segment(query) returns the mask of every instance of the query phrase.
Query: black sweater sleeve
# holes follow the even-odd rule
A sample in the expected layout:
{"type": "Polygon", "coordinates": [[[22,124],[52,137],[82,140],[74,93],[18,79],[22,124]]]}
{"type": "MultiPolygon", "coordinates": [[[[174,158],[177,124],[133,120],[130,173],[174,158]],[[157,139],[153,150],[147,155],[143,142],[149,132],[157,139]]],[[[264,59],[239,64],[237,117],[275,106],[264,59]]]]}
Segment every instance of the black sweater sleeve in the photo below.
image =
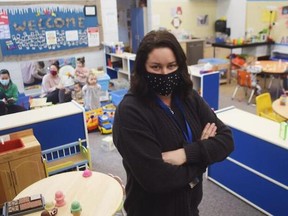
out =
{"type": "Polygon", "coordinates": [[[151,118],[148,119],[145,115],[135,108],[135,106],[128,103],[121,103],[117,108],[114,120],[113,131],[113,140],[126,165],[126,171],[130,172],[141,186],[147,191],[153,193],[157,193],[166,192],[185,187],[196,177],[201,175],[205,170],[205,166],[204,168],[197,165],[188,165],[176,166],[164,162],[161,155],[162,151],[159,142],[151,124],[151,118]]]}
{"type": "Polygon", "coordinates": [[[230,128],[223,123],[216,115],[214,112],[202,98],[196,93],[194,93],[192,105],[190,106],[194,106],[194,110],[196,110],[196,115],[198,116],[202,126],[196,139],[194,145],[185,145],[185,150],[187,158],[187,163],[191,164],[196,163],[200,163],[206,166],[223,160],[234,150],[234,143],[232,135],[230,128]],[[207,123],[216,123],[217,129],[215,137],[211,137],[208,139],[200,140],[201,134],[204,128],[207,123]]]}

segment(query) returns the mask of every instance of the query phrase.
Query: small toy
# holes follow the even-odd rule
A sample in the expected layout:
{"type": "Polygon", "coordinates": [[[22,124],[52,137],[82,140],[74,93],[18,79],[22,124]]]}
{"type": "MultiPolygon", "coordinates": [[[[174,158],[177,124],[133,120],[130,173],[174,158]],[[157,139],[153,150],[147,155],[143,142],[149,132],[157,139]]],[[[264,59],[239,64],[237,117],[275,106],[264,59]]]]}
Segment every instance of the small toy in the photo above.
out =
{"type": "Polygon", "coordinates": [[[86,120],[87,122],[87,128],[89,132],[93,131],[93,130],[97,129],[98,125],[98,118],[96,116],[92,115],[90,115],[90,117],[86,120]]]}
{"type": "Polygon", "coordinates": [[[45,210],[43,212],[42,210],[41,216],[50,216],[50,215],[49,211],[45,210]]]}
{"type": "Polygon", "coordinates": [[[102,107],[97,109],[85,112],[86,123],[88,132],[90,132],[98,128],[98,115],[102,115],[103,113],[102,107]]]}
{"type": "Polygon", "coordinates": [[[5,202],[3,206],[3,210],[1,215],[5,216],[12,215],[25,215],[29,214],[33,212],[39,211],[44,209],[44,199],[42,195],[40,194],[36,194],[36,195],[19,198],[19,199],[7,202],[5,202]]]}
{"type": "Polygon", "coordinates": [[[83,172],[82,176],[85,177],[89,177],[93,174],[92,173],[89,169],[85,169],[83,172]]]}
{"type": "Polygon", "coordinates": [[[99,130],[101,133],[102,134],[108,134],[112,133],[112,125],[110,121],[109,122],[109,118],[107,114],[106,116],[105,114],[103,115],[99,115],[98,118],[98,126],[99,130]]]}
{"type": "Polygon", "coordinates": [[[45,206],[45,210],[49,211],[53,209],[55,206],[53,201],[51,200],[47,201],[46,200],[45,206]]]}
{"type": "Polygon", "coordinates": [[[58,209],[57,208],[53,208],[50,212],[47,210],[45,210],[41,212],[41,216],[53,216],[57,215],[58,211],[58,209]]]}
{"type": "Polygon", "coordinates": [[[64,194],[60,191],[57,191],[55,194],[55,199],[56,203],[55,206],[58,207],[64,206],[66,203],[64,199],[65,198],[64,194]]]}
{"type": "Polygon", "coordinates": [[[70,210],[72,215],[75,216],[80,216],[81,214],[82,209],[80,203],[77,201],[73,201],[71,205],[71,206],[70,210]]]}

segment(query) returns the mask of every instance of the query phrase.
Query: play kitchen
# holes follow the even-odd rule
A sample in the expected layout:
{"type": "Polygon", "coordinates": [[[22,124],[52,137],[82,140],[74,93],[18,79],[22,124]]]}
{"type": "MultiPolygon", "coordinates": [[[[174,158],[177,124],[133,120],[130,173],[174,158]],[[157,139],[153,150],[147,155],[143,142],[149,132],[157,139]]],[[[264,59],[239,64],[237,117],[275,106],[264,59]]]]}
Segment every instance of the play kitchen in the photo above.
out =
{"type": "Polygon", "coordinates": [[[5,202],[13,200],[15,196],[19,193],[25,188],[35,182],[41,179],[45,178],[45,173],[43,165],[41,158],[41,148],[40,144],[34,135],[32,129],[29,129],[17,132],[3,135],[0,136],[0,174],[1,178],[0,185],[0,209],[5,202]]]}

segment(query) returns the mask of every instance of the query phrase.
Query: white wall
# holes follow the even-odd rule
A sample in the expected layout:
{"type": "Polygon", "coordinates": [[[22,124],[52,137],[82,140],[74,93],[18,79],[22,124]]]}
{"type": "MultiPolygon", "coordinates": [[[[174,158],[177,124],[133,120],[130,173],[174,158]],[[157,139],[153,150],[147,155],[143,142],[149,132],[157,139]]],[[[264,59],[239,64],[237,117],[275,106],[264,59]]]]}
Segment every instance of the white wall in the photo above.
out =
{"type": "Polygon", "coordinates": [[[236,38],[243,37],[245,36],[246,26],[245,28],[246,22],[246,0],[217,0],[217,4],[216,19],[223,17],[223,16],[227,18],[227,27],[232,29],[231,30],[231,38],[236,38]]]}

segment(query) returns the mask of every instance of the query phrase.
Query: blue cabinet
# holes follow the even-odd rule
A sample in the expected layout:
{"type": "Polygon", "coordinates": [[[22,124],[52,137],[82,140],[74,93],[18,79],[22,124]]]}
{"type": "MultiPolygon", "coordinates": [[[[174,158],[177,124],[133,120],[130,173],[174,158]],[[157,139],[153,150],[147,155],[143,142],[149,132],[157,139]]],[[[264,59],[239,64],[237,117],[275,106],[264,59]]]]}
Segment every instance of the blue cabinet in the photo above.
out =
{"type": "Polygon", "coordinates": [[[84,108],[75,102],[71,101],[73,102],[64,103],[38,109],[30,110],[13,114],[8,115],[0,116],[0,136],[4,134],[8,134],[19,131],[32,128],[35,136],[41,145],[41,149],[44,150],[63,145],[69,143],[77,141],[79,138],[87,141],[87,145],[89,145],[88,138],[88,133],[86,127],[86,123],[84,114],[84,108]]]}
{"type": "Polygon", "coordinates": [[[146,33],[146,8],[133,8],[131,11],[131,22],[132,48],[132,52],[135,53],[136,53],[141,42],[143,38],[146,33]]]}
{"type": "Polygon", "coordinates": [[[208,169],[208,178],[226,189],[232,193],[258,209],[268,215],[287,216],[288,212],[288,148],[287,142],[279,138],[279,131],[280,127],[279,123],[274,122],[232,107],[223,111],[221,110],[217,111],[217,116],[232,129],[235,145],[235,150],[227,159],[222,162],[211,165],[208,169]]]}
{"type": "Polygon", "coordinates": [[[219,107],[219,82],[220,76],[218,71],[202,74],[200,74],[200,73],[196,66],[188,66],[189,70],[192,82],[193,82],[193,89],[194,89],[199,92],[199,93],[209,105],[213,110],[217,110],[219,107]]]}

